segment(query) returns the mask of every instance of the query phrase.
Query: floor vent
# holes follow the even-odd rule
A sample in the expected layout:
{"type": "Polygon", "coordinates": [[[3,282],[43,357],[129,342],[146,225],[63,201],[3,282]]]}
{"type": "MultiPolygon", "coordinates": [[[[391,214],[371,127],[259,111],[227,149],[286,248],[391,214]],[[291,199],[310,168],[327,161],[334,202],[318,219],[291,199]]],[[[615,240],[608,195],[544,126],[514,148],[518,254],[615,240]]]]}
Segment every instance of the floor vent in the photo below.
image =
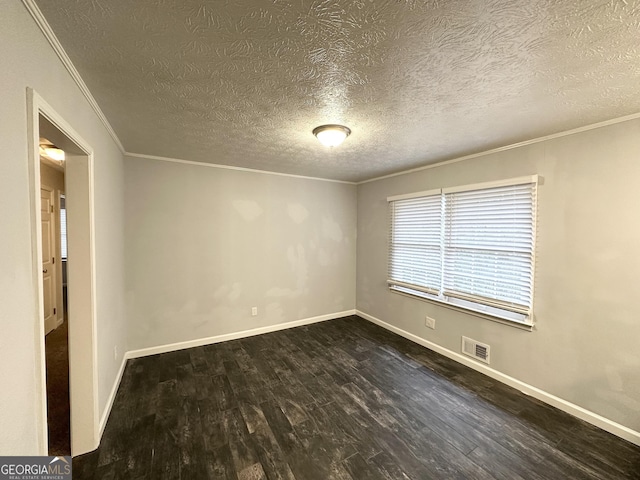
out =
{"type": "Polygon", "coordinates": [[[489,345],[483,344],[467,337],[462,336],[462,352],[465,354],[488,364],[490,363],[490,349],[489,345]]]}

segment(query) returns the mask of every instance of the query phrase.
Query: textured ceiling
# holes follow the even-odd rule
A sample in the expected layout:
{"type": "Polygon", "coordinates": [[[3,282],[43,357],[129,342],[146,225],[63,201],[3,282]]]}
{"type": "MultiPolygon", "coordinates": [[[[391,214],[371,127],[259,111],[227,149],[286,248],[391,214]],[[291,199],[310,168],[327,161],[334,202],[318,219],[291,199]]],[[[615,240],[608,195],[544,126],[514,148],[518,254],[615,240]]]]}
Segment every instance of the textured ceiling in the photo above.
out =
{"type": "Polygon", "coordinates": [[[429,1],[411,0],[101,0],[37,0],[39,6],[124,145],[129,152],[329,178],[356,181],[578,127],[640,111],[640,1],[538,0],[429,1]],[[310,134],[315,125],[342,122],[354,132],[343,145],[330,151],[310,134]]]}

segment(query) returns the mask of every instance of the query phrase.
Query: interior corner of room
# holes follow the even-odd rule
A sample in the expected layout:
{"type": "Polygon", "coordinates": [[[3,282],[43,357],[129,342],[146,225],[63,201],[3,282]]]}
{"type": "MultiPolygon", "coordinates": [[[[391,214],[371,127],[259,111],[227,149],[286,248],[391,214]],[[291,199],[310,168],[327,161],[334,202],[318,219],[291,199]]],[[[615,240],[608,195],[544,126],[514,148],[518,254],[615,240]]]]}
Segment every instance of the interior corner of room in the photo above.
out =
{"type": "MultiPolygon", "coordinates": [[[[619,36],[614,25],[601,37],[586,28],[578,29],[568,5],[548,7],[580,32],[571,37],[585,48],[591,43],[618,51],[591,69],[580,52],[563,68],[562,30],[556,31],[554,47],[540,53],[538,44],[521,37],[528,52],[554,56],[546,78],[538,69],[527,81],[508,62],[496,62],[500,76],[473,62],[468,46],[456,46],[487,81],[471,82],[476,70],[458,70],[460,84],[430,77],[413,50],[428,40],[410,22],[422,7],[393,4],[378,12],[375,3],[337,10],[325,20],[338,30],[367,23],[368,39],[383,53],[365,54],[373,63],[345,60],[331,49],[313,50],[314,66],[286,48],[260,58],[257,50],[231,42],[224,49],[199,44],[200,37],[185,47],[214,53],[222,66],[203,62],[181,71],[116,14],[118,31],[105,30],[116,45],[122,31],[155,52],[136,81],[138,69],[108,73],[115,52],[76,47],[85,26],[75,16],[91,15],[91,1],[60,9],[40,0],[7,0],[0,17],[4,132],[0,184],[9,200],[0,206],[0,238],[8,262],[0,274],[2,321],[10,334],[0,337],[0,378],[12,387],[0,397],[0,455],[81,455],[91,472],[125,464],[100,450],[111,427],[134,426],[151,437],[163,393],[175,414],[178,391],[185,405],[220,395],[215,426],[239,423],[243,437],[263,448],[266,437],[293,478],[306,478],[297,448],[306,449],[305,438],[332,438],[337,456],[327,461],[343,478],[358,478],[354,472],[386,471],[393,463],[410,479],[433,467],[425,458],[450,452],[458,463],[447,471],[492,477],[486,462],[496,451],[502,467],[541,465],[559,451],[548,473],[585,472],[634,478],[633,464],[640,460],[640,321],[636,319],[637,286],[640,285],[640,218],[635,211],[640,180],[639,56],[626,42],[640,20],[640,10],[620,4],[619,36]],[[489,95],[490,79],[521,79],[521,87],[535,77],[527,107],[515,108],[518,91],[489,95]],[[414,413],[422,430],[406,430],[406,456],[396,453],[393,425],[410,425],[414,413]],[[368,24],[364,12],[399,22],[396,36],[368,24]],[[480,422],[452,413],[451,424],[439,421],[464,400],[480,422]],[[528,185],[508,192],[512,204],[494,206],[492,189],[528,185]],[[319,144],[318,129],[335,128],[334,147],[319,144]],[[408,206],[396,232],[393,205],[408,206]],[[486,107],[454,88],[471,86],[486,107]],[[315,428],[343,425],[342,433],[321,435],[315,428]],[[521,439],[534,440],[542,450],[524,452],[521,439]],[[474,204],[454,218],[454,202],[474,204]],[[219,82],[201,86],[194,71],[219,82]],[[603,449],[603,457],[590,450],[581,458],[579,446],[603,449]],[[175,88],[157,79],[166,73],[177,82],[175,88]],[[405,130],[384,129],[387,117],[405,130]],[[389,81],[410,83],[389,93],[389,81]],[[339,75],[330,66],[341,65],[353,75],[339,75]],[[437,386],[445,392],[440,407],[435,402],[437,386]],[[268,92],[282,83],[287,96],[268,92]],[[426,441],[453,433],[444,444],[426,441]],[[494,440],[502,426],[509,440],[494,440]],[[369,435],[364,419],[377,419],[369,435]],[[481,123],[483,108],[495,116],[481,123]],[[487,233],[490,214],[498,227],[487,233]]],[[[257,1],[238,2],[225,16],[251,25],[258,17],[311,25],[300,8],[257,15],[257,1]]],[[[234,470],[268,469],[268,462],[254,451],[247,459],[234,458],[228,439],[215,447],[215,456],[234,470]]],[[[614,17],[604,4],[581,13],[593,22],[614,17]]],[[[312,46],[286,27],[292,45],[312,46]]],[[[139,478],[153,478],[147,460],[130,468],[148,468],[139,478]]],[[[460,18],[476,19],[466,5],[460,18]]]]}

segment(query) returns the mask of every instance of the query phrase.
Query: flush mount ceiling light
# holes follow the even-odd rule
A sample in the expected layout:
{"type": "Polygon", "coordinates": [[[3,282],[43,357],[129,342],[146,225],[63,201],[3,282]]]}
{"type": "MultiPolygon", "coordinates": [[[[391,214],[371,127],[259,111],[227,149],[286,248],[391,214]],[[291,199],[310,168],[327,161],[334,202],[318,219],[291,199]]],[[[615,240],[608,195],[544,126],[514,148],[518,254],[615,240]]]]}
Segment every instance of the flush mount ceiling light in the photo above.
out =
{"type": "Polygon", "coordinates": [[[49,159],[60,163],[65,160],[65,152],[61,149],[58,148],[48,140],[45,138],[40,138],[39,147],[39,151],[40,155],[49,159]]]}
{"type": "Polygon", "coordinates": [[[51,148],[44,148],[44,154],[51,159],[54,160],[61,162],[65,160],[65,153],[62,149],[55,148],[49,147],[51,148]]]}
{"type": "Polygon", "coordinates": [[[347,127],[342,125],[332,124],[317,126],[313,131],[313,133],[324,146],[333,147],[340,145],[352,131],[347,127]]]}

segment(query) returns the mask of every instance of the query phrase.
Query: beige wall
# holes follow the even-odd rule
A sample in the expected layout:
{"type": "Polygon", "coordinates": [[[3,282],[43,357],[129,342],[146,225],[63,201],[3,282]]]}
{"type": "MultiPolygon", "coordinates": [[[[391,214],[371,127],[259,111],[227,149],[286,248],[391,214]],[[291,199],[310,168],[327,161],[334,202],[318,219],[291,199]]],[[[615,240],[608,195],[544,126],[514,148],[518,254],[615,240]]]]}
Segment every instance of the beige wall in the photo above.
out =
{"type": "Polygon", "coordinates": [[[640,349],[640,318],[636,309],[640,284],[640,214],[640,119],[519,148],[360,185],[358,189],[357,309],[455,352],[460,352],[462,335],[491,344],[492,368],[640,432],[640,349]],[[509,178],[537,173],[544,177],[544,184],[539,187],[539,202],[534,309],[536,327],[534,332],[524,331],[390,292],[386,286],[387,236],[387,196],[437,188],[509,178]],[[425,313],[437,319],[436,331],[424,327],[425,313]]]}
{"type": "Polygon", "coordinates": [[[355,309],[356,189],[354,185],[159,161],[130,157],[125,160],[126,224],[126,287],[130,345],[133,350],[236,332],[355,309]],[[258,316],[251,316],[252,306],[258,307],[258,316]]]}
{"type": "Polygon", "coordinates": [[[57,190],[57,193],[64,193],[64,173],[61,171],[56,169],[44,162],[40,162],[40,174],[41,182],[46,185],[51,187],[57,190]]]}
{"type": "Polygon", "coordinates": [[[123,251],[123,171],[121,153],[25,8],[19,0],[1,0],[0,5],[0,82],[2,99],[0,103],[0,141],[3,151],[0,163],[0,188],[6,201],[0,203],[0,243],[3,249],[4,263],[0,273],[0,323],[3,328],[0,338],[0,384],[2,388],[0,401],[0,455],[35,455],[40,453],[37,436],[41,429],[38,425],[39,400],[36,395],[37,376],[35,363],[40,334],[36,312],[36,287],[33,283],[27,141],[27,87],[33,87],[95,150],[95,224],[97,294],[99,407],[102,413],[122,359],[114,359],[114,345],[120,345],[120,352],[125,351],[123,251]]]}

